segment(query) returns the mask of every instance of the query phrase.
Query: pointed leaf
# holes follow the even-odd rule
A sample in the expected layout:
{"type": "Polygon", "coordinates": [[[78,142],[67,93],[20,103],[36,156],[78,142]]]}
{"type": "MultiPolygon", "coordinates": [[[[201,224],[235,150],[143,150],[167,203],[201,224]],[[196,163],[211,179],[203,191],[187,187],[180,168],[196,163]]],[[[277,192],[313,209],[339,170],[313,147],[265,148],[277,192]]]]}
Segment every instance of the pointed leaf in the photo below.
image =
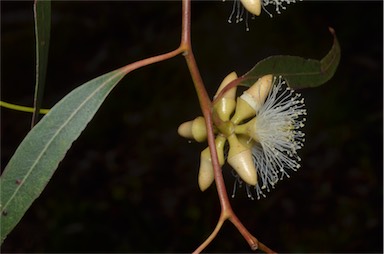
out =
{"type": "Polygon", "coordinates": [[[340,60],[340,47],[333,28],[329,28],[329,29],[333,36],[334,40],[332,48],[322,60],[307,59],[295,56],[271,56],[259,62],[248,72],[240,78],[240,84],[250,86],[254,84],[257,80],[259,78],[267,74],[272,74],[276,76],[283,76],[286,80],[289,86],[296,89],[302,88],[319,86],[325,83],[334,75],[340,60]]]}
{"type": "Polygon", "coordinates": [[[44,91],[46,76],[47,69],[48,57],[50,38],[51,14],[51,0],[34,0],[34,15],[35,29],[36,51],[36,75],[34,101],[34,110],[32,118],[32,127],[38,122],[39,116],[39,112],[41,107],[44,91]]]}
{"type": "Polygon", "coordinates": [[[1,243],[20,220],[24,214],[36,198],[40,195],[73,142],[77,139],[90,120],[91,120],[109,93],[124,76],[128,71],[125,69],[118,69],[94,79],[75,89],[55,105],[27,135],[19,146],[6,167],[0,179],[1,203],[0,202],[1,218],[1,243]]]}

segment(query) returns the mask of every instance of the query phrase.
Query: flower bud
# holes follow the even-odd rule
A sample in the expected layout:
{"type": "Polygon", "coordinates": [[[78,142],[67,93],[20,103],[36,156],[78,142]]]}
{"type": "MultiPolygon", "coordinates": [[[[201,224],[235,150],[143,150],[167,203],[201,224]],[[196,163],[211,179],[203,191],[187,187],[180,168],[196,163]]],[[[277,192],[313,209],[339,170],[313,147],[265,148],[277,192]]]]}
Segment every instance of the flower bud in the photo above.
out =
{"type": "Polygon", "coordinates": [[[266,98],[267,97],[272,86],[272,82],[273,76],[271,75],[266,75],[256,81],[248,90],[244,91],[242,95],[238,98],[235,113],[231,120],[234,124],[238,124],[248,118],[255,116],[258,111],[263,104],[266,98]]]}
{"type": "MultiPolygon", "coordinates": [[[[235,108],[236,104],[235,98],[236,96],[236,87],[234,87],[225,92],[225,94],[215,103],[214,107],[220,119],[224,121],[228,121],[230,116],[233,112],[235,108]]],[[[236,79],[237,79],[237,75],[236,72],[233,72],[228,75],[224,79],[218,89],[214,98],[216,98],[223,89],[231,82],[236,79]]]]}
{"type": "Polygon", "coordinates": [[[245,101],[246,101],[257,113],[262,105],[263,105],[266,98],[267,97],[272,86],[273,76],[270,74],[262,77],[257,80],[248,90],[244,91],[244,93],[239,97],[241,98],[245,101]]]}
{"type": "Polygon", "coordinates": [[[247,11],[248,11],[253,14],[257,16],[259,16],[261,12],[261,0],[240,0],[243,5],[247,11]]]}
{"type": "MultiPolygon", "coordinates": [[[[205,191],[212,183],[214,180],[214,173],[213,169],[211,156],[209,147],[208,147],[201,152],[200,162],[200,165],[198,177],[198,181],[199,187],[201,191],[205,191]]],[[[224,146],[226,139],[222,136],[218,136],[215,140],[217,153],[219,161],[221,167],[224,163],[224,146]]]]}
{"type": "Polygon", "coordinates": [[[257,183],[257,174],[256,169],[254,164],[251,150],[240,143],[235,134],[229,136],[228,139],[230,147],[228,155],[228,162],[234,169],[237,173],[247,184],[255,186],[257,183]]]}
{"type": "Polygon", "coordinates": [[[179,126],[178,130],[178,134],[183,137],[193,139],[199,142],[203,142],[207,138],[207,134],[205,125],[205,121],[203,117],[200,116],[192,120],[184,123],[179,126]]]}

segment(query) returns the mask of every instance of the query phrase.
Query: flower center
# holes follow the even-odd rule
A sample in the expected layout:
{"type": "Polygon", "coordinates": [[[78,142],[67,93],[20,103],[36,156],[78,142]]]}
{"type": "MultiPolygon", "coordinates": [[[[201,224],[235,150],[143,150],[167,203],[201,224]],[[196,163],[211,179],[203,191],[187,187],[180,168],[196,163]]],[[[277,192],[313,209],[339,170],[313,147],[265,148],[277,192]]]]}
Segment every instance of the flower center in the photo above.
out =
{"type": "Polygon", "coordinates": [[[228,137],[232,135],[235,131],[235,125],[230,121],[226,121],[224,122],[223,122],[218,126],[217,127],[220,133],[226,137],[228,137]]]}

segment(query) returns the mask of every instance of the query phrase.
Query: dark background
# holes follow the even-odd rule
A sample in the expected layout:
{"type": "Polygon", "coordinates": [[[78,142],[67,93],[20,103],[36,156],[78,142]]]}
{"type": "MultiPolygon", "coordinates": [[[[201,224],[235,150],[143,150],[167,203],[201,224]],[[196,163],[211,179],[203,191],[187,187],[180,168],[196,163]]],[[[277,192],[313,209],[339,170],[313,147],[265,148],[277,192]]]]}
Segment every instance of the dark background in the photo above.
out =
{"type": "MultiPolygon", "coordinates": [[[[228,25],[227,20],[232,8],[232,2],[192,2],[192,38],[195,55],[208,91],[212,96],[224,76],[234,70],[241,75],[250,69],[256,62],[270,55],[287,54],[320,59],[330,50],[332,39],[327,26],[335,28],[342,50],[341,62],[334,78],[321,87],[299,91],[305,96],[308,113],[306,125],[306,145],[301,151],[302,168],[280,183],[263,199],[251,202],[241,189],[232,201],[234,210],[250,231],[261,241],[278,252],[383,252],[383,174],[383,61],[383,5],[381,1],[301,2],[288,6],[287,10],[272,19],[265,13],[250,22],[251,31],[246,33],[244,23],[228,25]]],[[[44,191],[3,244],[2,252],[191,252],[206,238],[215,227],[220,212],[215,186],[201,194],[196,183],[200,152],[207,144],[191,143],[177,135],[177,125],[200,114],[197,98],[184,59],[179,57],[134,71],[115,88],[79,139],[75,142],[44,191]]],[[[54,1],[50,55],[44,107],[49,108],[74,88],[95,77],[137,60],[174,49],[179,45],[181,2],[106,2],[54,1]]],[[[34,47],[32,2],[1,1],[1,100],[22,105],[32,105],[34,86],[34,47]]],[[[1,166],[2,170],[29,129],[31,114],[1,109],[1,166]]],[[[250,252],[249,246],[233,226],[228,222],[206,252],[250,252]]],[[[224,170],[229,193],[234,180],[227,165],[224,170]]]]}

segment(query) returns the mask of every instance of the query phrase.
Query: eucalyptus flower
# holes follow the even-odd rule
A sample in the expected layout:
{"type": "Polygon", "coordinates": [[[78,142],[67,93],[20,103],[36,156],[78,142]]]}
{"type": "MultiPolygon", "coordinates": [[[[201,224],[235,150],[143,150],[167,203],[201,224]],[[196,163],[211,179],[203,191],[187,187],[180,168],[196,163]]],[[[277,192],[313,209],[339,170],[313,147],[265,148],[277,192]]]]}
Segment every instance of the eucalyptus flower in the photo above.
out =
{"type": "MultiPolygon", "coordinates": [[[[264,10],[265,11],[271,16],[269,17],[273,17],[273,15],[269,12],[268,11],[265,7],[269,6],[267,5],[271,5],[275,6],[275,9],[276,13],[281,14],[281,10],[285,10],[287,8],[283,5],[285,4],[296,3],[296,1],[294,0],[262,0],[262,6],[264,10]]],[[[303,0],[298,0],[301,1],[303,0]]]]}
{"type": "MultiPolygon", "coordinates": [[[[304,100],[301,96],[288,87],[282,77],[273,77],[273,75],[265,75],[257,80],[254,84],[235,100],[236,94],[236,87],[231,88],[219,98],[214,105],[213,109],[219,120],[214,127],[216,137],[215,141],[220,165],[224,165],[226,159],[236,177],[233,195],[234,196],[237,187],[245,183],[248,197],[253,198],[252,188],[256,191],[257,199],[264,195],[263,190],[269,191],[280,180],[285,176],[289,177],[288,170],[297,170],[300,166],[300,158],[297,153],[304,145],[304,133],[300,130],[304,125],[306,112],[304,100]],[[223,153],[227,143],[229,147],[228,154],[223,153]]],[[[205,190],[214,182],[214,174],[209,147],[201,152],[198,184],[201,190],[205,190]]],[[[206,140],[206,132],[204,120],[201,116],[194,120],[181,124],[178,131],[181,136],[194,139],[199,142],[206,140]]],[[[223,89],[238,76],[233,72],[226,77],[221,84],[215,96],[216,98],[223,89]]]]}
{"type": "MultiPolygon", "coordinates": [[[[260,15],[262,8],[272,19],[273,15],[267,10],[268,6],[274,6],[275,11],[277,14],[281,14],[281,11],[286,9],[286,4],[295,3],[295,0],[234,0],[231,13],[228,20],[230,24],[234,18],[236,24],[237,23],[241,22],[245,19],[243,17],[245,13],[246,30],[249,31],[248,18],[248,13],[250,13],[253,18],[260,15]]],[[[299,0],[297,1],[303,1],[299,0]]]]}
{"type": "MultiPolygon", "coordinates": [[[[235,132],[250,137],[246,142],[251,147],[259,182],[255,188],[258,198],[264,195],[262,190],[270,191],[270,186],[273,188],[275,184],[285,176],[289,177],[288,170],[296,171],[300,166],[300,159],[298,152],[304,145],[305,135],[301,130],[306,120],[303,116],[306,115],[306,111],[304,101],[300,94],[296,93],[286,85],[286,82],[280,77],[274,77],[273,85],[267,97],[254,118],[244,124],[236,126],[235,132]]],[[[241,184],[242,179],[238,178],[237,182],[241,184]]],[[[246,192],[250,195],[249,190],[249,185],[246,192]]]]}

